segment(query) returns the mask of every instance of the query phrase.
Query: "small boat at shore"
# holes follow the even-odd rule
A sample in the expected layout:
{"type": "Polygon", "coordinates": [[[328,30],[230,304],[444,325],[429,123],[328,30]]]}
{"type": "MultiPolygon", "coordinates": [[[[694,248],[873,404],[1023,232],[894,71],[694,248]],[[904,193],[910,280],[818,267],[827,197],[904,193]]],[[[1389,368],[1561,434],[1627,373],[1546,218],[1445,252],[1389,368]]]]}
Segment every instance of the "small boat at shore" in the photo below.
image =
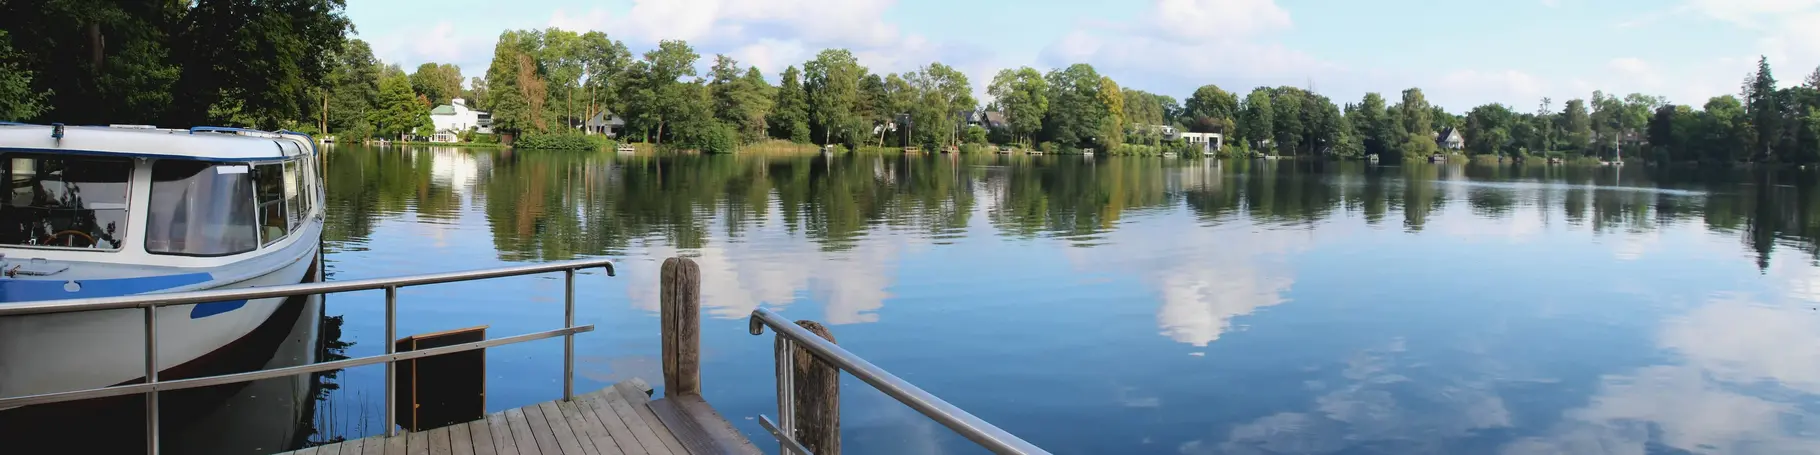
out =
{"type": "MultiPolygon", "coordinates": [[[[173,129],[0,124],[0,178],[8,186],[0,199],[0,307],[25,304],[53,307],[88,299],[139,294],[294,284],[304,281],[316,264],[323,227],[323,195],[314,140],[304,134],[215,127],[173,129]]],[[[138,381],[144,377],[144,312],[138,309],[0,316],[0,398],[101,387],[138,381]]],[[[282,297],[159,307],[156,311],[158,371],[193,369],[216,353],[239,343],[271,317],[283,301],[282,297]]]]}
{"type": "Polygon", "coordinates": [[[635,147],[630,144],[621,144],[616,147],[616,153],[625,154],[631,154],[636,153],[635,147]]]}

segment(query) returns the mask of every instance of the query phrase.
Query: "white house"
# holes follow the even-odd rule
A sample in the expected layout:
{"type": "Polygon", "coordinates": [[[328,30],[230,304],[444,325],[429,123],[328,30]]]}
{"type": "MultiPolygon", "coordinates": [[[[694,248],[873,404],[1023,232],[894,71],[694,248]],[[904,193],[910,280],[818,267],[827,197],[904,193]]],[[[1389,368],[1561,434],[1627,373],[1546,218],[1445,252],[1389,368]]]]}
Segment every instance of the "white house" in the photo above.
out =
{"type": "Polygon", "coordinates": [[[490,133],[491,120],[489,113],[469,109],[463,98],[453,98],[450,105],[439,106],[431,111],[431,119],[435,129],[435,133],[430,140],[434,142],[456,142],[458,133],[471,129],[475,129],[483,133],[490,133]]]}
{"type": "Polygon", "coordinates": [[[1189,144],[1199,146],[1202,150],[1204,154],[1223,149],[1223,135],[1220,133],[1206,133],[1180,132],[1175,135],[1189,144]]]}

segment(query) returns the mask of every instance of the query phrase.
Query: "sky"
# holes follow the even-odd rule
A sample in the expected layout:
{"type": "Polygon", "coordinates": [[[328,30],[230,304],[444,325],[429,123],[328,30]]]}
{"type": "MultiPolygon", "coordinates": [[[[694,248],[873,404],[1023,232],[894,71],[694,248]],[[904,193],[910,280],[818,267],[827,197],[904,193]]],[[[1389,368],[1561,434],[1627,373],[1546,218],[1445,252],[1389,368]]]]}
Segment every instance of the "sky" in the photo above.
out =
{"type": "Polygon", "coordinates": [[[1589,98],[1594,90],[1664,96],[1674,103],[1700,105],[1712,96],[1735,93],[1760,56],[1768,57],[1782,85],[1797,85],[1820,64],[1820,0],[907,0],[349,0],[347,10],[359,38],[369,42],[380,59],[412,70],[423,62],[456,63],[467,77],[483,76],[499,33],[509,29],[599,30],[640,54],[666,39],[687,40],[703,58],[698,66],[705,70],[715,54],[726,54],[767,74],[774,83],[785,66],[799,65],[824,48],[849,48],[872,73],[902,73],[937,61],[964,71],[984,104],[985,87],[1000,69],[1031,66],[1045,71],[1085,62],[1124,86],[1184,99],[1208,83],[1242,95],[1252,87],[1286,85],[1311,88],[1339,102],[1354,101],[1371,91],[1395,100],[1404,88],[1421,87],[1430,102],[1459,113],[1485,103],[1502,103],[1522,111],[1533,111],[1549,96],[1556,111],[1570,98],[1589,98]]]}

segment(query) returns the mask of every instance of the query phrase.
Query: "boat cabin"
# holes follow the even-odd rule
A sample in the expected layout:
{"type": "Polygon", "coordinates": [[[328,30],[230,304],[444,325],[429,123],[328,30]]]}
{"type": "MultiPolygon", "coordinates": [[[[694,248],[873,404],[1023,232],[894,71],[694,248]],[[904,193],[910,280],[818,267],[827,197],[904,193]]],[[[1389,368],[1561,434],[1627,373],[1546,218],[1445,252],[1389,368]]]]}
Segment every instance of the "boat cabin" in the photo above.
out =
{"type": "MultiPolygon", "coordinates": [[[[320,216],[321,191],[313,145],[306,135],[204,127],[186,131],[143,127],[73,127],[30,125],[0,125],[0,181],[5,183],[5,193],[0,195],[0,250],[12,259],[39,258],[50,260],[174,266],[207,266],[227,263],[196,258],[229,258],[289,244],[285,240],[306,227],[306,220],[320,216]]],[[[7,276],[48,272],[8,266],[7,276]]]]}

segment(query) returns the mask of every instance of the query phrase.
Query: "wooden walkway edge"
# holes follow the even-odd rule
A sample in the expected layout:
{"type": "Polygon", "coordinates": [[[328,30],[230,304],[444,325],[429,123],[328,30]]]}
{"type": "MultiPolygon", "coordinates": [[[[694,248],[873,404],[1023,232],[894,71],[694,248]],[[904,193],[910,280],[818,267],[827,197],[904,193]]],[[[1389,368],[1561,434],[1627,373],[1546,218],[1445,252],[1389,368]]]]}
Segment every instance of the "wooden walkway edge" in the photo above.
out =
{"type": "Polygon", "coordinates": [[[755,455],[764,453],[698,396],[679,396],[650,401],[651,387],[640,379],[632,379],[601,390],[575,396],[571,402],[545,402],[492,414],[485,419],[419,432],[403,432],[393,437],[376,436],[286,452],[293,455],[708,455],[730,454],[755,455]]]}

